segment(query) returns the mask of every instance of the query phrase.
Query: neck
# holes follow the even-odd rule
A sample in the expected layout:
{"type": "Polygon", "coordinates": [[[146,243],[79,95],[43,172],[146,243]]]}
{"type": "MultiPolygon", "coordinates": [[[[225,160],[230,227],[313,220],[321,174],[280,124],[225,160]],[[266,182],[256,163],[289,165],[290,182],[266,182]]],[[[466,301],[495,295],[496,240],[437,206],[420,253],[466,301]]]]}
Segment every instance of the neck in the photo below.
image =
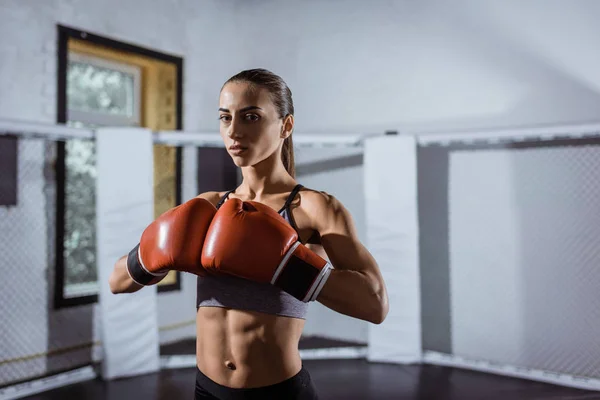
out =
{"type": "Polygon", "coordinates": [[[236,192],[239,194],[248,194],[250,198],[260,197],[265,194],[279,193],[288,189],[290,185],[295,185],[295,181],[293,177],[289,175],[282,163],[277,151],[273,155],[255,165],[241,168],[242,172],[243,180],[236,192]]]}

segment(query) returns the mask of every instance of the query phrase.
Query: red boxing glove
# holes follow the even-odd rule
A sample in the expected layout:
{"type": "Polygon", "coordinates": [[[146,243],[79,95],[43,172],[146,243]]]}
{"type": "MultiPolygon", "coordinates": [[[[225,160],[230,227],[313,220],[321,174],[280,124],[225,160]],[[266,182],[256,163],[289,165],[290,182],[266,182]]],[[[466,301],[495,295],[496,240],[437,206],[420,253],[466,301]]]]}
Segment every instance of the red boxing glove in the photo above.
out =
{"type": "Polygon", "coordinates": [[[221,272],[259,282],[273,284],[301,301],[307,302],[315,300],[329,277],[332,265],[299,242],[297,233],[280,215],[268,206],[255,202],[244,202],[239,199],[229,199],[218,210],[208,231],[202,254],[202,265],[209,271],[221,272]]]}
{"type": "Polygon", "coordinates": [[[127,261],[127,269],[130,276],[135,282],[141,285],[152,285],[157,283],[171,270],[185,271],[198,275],[205,275],[206,271],[201,267],[201,255],[206,235],[216,211],[215,206],[207,200],[200,198],[194,198],[164,213],[147,227],[142,234],[139,244],[129,253],[127,261]]]}

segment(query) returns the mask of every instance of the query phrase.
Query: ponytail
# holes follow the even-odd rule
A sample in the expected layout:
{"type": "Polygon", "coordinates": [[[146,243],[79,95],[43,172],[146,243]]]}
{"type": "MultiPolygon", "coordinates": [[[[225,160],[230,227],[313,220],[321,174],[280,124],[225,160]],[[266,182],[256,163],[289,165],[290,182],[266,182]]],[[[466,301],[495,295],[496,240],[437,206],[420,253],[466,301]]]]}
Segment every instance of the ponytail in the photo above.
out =
{"type": "Polygon", "coordinates": [[[281,155],[281,158],[284,166],[287,172],[295,179],[295,165],[293,143],[292,137],[291,135],[284,139],[281,155]]]}

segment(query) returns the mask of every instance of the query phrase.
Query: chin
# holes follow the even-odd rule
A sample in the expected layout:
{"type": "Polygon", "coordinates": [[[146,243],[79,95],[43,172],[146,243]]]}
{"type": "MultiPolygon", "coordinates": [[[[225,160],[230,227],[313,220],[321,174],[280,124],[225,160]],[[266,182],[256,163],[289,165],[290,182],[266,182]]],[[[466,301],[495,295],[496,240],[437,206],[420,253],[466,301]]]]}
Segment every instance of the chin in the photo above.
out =
{"type": "Polygon", "coordinates": [[[246,156],[234,156],[232,155],[231,157],[234,164],[238,167],[244,167],[252,165],[251,158],[250,158],[246,156]]]}
{"type": "Polygon", "coordinates": [[[238,167],[248,167],[256,165],[260,163],[266,159],[266,157],[263,158],[261,154],[253,153],[249,152],[245,152],[239,155],[234,155],[230,154],[234,164],[238,167]]]}

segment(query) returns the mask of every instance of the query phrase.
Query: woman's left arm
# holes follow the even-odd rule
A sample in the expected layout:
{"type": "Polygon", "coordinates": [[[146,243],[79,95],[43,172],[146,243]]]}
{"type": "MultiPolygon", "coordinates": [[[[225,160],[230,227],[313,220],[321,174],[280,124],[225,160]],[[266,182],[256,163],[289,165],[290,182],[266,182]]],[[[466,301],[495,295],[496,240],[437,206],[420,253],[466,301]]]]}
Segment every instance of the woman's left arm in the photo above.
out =
{"type": "Polygon", "coordinates": [[[359,240],[351,214],[335,197],[321,192],[314,195],[310,202],[310,213],[314,229],[320,234],[320,245],[309,244],[308,247],[324,258],[328,259],[334,268],[316,300],[329,308],[340,313],[376,324],[382,323],[388,312],[388,299],[387,290],[381,273],[375,259],[359,240]]]}

